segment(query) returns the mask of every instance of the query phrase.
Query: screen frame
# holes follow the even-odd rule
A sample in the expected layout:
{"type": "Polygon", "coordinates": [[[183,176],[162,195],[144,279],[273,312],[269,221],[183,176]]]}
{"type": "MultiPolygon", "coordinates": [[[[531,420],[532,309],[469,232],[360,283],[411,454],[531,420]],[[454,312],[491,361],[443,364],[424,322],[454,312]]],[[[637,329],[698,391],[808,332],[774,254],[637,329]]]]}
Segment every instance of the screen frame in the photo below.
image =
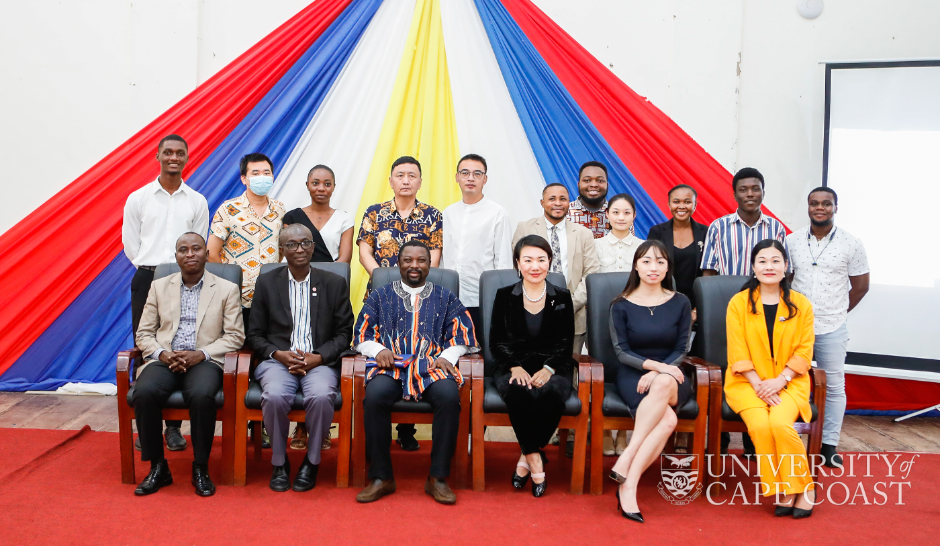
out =
{"type": "MultiPolygon", "coordinates": [[[[833,70],[884,68],[935,67],[941,67],[941,60],[911,60],[903,61],[829,62],[825,63],[825,94],[822,181],[822,186],[828,187],[828,176],[831,100],[831,75],[833,70]]],[[[938,373],[941,369],[941,360],[852,352],[847,352],[846,362],[861,366],[877,367],[938,373]]]]}

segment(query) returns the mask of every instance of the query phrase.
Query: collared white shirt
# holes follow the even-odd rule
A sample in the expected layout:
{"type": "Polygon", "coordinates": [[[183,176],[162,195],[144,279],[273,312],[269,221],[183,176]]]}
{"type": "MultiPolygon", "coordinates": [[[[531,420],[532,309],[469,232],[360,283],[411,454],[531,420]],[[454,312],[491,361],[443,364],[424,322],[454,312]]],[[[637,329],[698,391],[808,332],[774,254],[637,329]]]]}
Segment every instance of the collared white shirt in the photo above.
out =
{"type": "Polygon", "coordinates": [[[632,269],[634,255],[637,249],[643,241],[635,236],[630,234],[623,239],[618,239],[612,232],[594,241],[595,246],[601,266],[601,272],[605,273],[610,272],[630,272],[632,269]]]}
{"type": "Polygon", "coordinates": [[[551,245],[552,231],[554,227],[557,230],[560,250],[560,263],[562,272],[567,282],[569,278],[569,273],[567,255],[567,251],[566,218],[553,227],[552,223],[546,218],[547,240],[551,245]]]}
{"type": "Polygon", "coordinates": [[[792,288],[806,296],[813,303],[815,322],[815,334],[820,335],[835,332],[845,321],[848,313],[850,284],[849,277],[862,275],[870,272],[867,255],[862,242],[843,229],[833,226],[829,234],[820,240],[813,236],[808,226],[790,234],[787,238],[794,278],[792,288]]]}
{"type": "Polygon", "coordinates": [[[293,323],[293,329],[291,335],[291,349],[301,353],[314,351],[311,333],[310,311],[311,291],[309,270],[304,280],[296,281],[294,277],[288,270],[289,286],[289,297],[293,323]]]}
{"type": "Polygon", "coordinates": [[[209,215],[207,199],[183,182],[178,190],[171,195],[160,185],[159,178],[130,194],[125,204],[122,231],[122,241],[125,253],[135,267],[144,266],[155,266],[165,263],[175,262],[175,242],[185,232],[195,232],[206,238],[209,226],[209,215]]]}
{"type": "MultiPolygon", "coordinates": [[[[377,342],[371,340],[363,342],[356,346],[355,350],[369,358],[374,358],[382,351],[388,348],[377,342]]],[[[463,345],[455,345],[447,348],[440,353],[439,358],[444,358],[452,364],[456,366],[459,358],[468,352],[468,347],[463,345]]],[[[424,290],[425,285],[415,288],[413,288],[402,282],[402,289],[411,295],[413,299],[419,295],[424,290]]]]}
{"type": "Polygon", "coordinates": [[[443,249],[440,267],[457,271],[460,278],[460,299],[466,307],[479,307],[479,280],[483,271],[512,268],[511,233],[509,220],[505,210],[493,201],[484,198],[474,204],[466,204],[462,201],[452,204],[443,211],[443,249]]]}

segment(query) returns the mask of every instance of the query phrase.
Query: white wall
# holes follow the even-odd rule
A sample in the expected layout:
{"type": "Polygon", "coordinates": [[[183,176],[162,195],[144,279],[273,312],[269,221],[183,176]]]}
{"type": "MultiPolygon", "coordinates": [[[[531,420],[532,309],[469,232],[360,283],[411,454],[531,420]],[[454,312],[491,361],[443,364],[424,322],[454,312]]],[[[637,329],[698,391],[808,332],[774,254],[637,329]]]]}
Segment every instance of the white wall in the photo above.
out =
{"type": "MultiPolygon", "coordinates": [[[[940,56],[939,7],[937,0],[826,0],[822,16],[805,21],[796,11],[796,0],[578,0],[534,0],[537,4],[632,88],[661,108],[729,170],[748,165],[762,169],[768,184],[767,204],[792,227],[806,223],[804,199],[807,190],[819,183],[822,159],[823,69],[819,60],[900,59],[940,56]]],[[[205,80],[307,4],[307,0],[87,0],[79,2],[5,0],[2,5],[6,24],[0,36],[0,149],[8,150],[7,169],[0,185],[7,204],[0,220],[2,233],[205,80]]]]}

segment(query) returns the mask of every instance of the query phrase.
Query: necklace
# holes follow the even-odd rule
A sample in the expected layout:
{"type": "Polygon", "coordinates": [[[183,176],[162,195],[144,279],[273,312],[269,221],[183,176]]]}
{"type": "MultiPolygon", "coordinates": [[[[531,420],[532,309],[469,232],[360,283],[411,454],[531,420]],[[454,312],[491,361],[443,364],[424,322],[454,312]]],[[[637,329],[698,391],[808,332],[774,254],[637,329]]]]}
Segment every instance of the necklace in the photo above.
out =
{"type": "Polygon", "coordinates": [[[644,306],[650,311],[650,315],[653,316],[653,314],[654,310],[659,306],[657,305],[653,306],[644,306]]]}
{"type": "Polygon", "coordinates": [[[837,228],[834,226],[831,231],[823,248],[818,255],[814,256],[813,251],[810,244],[812,233],[809,229],[808,234],[807,242],[808,250],[811,255],[812,261],[812,266],[817,266],[819,258],[822,256],[826,249],[832,241],[836,233],[837,228]]]}
{"type": "Polygon", "coordinates": [[[528,301],[533,302],[537,302],[541,300],[546,294],[547,290],[547,285],[544,281],[544,284],[542,292],[539,297],[535,298],[530,298],[525,289],[526,288],[523,288],[523,292],[524,296],[528,301]]]}

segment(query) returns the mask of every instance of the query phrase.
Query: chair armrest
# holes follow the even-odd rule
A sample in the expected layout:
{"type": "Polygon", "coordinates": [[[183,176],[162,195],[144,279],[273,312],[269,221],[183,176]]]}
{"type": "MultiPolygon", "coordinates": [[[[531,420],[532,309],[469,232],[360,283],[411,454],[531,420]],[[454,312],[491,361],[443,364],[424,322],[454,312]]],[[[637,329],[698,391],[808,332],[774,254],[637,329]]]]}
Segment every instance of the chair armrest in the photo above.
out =
{"type": "Polygon", "coordinates": [[[229,352],[225,354],[223,369],[223,375],[234,375],[237,373],[239,358],[242,353],[247,351],[245,350],[240,350],[236,352],[229,352]]]}
{"type": "Polygon", "coordinates": [[[341,365],[340,369],[341,374],[341,378],[352,378],[354,373],[354,362],[359,355],[349,355],[341,358],[341,365]]]}
{"type": "Polygon", "coordinates": [[[707,362],[700,358],[687,356],[681,364],[684,367],[692,370],[697,383],[697,389],[702,387],[711,388],[711,373],[713,369],[718,372],[721,380],[721,369],[716,365],[707,362]]]}
{"type": "Polygon", "coordinates": [[[353,361],[353,378],[360,380],[365,381],[365,371],[366,367],[365,364],[366,358],[362,355],[356,355],[356,356],[344,358],[344,360],[349,359],[353,361]]]}
{"type": "Polygon", "coordinates": [[[118,352],[116,367],[117,385],[125,385],[129,386],[133,378],[133,372],[142,359],[142,351],[135,347],[131,349],[118,352]]]}
{"type": "Polygon", "coordinates": [[[483,361],[480,355],[475,353],[476,354],[468,354],[459,358],[458,365],[458,369],[463,377],[467,380],[473,380],[475,371],[478,369],[483,370],[483,361]]]}
{"type": "Polygon", "coordinates": [[[580,355],[578,361],[578,383],[590,384],[592,380],[592,364],[595,360],[587,355],[580,355]]]}

